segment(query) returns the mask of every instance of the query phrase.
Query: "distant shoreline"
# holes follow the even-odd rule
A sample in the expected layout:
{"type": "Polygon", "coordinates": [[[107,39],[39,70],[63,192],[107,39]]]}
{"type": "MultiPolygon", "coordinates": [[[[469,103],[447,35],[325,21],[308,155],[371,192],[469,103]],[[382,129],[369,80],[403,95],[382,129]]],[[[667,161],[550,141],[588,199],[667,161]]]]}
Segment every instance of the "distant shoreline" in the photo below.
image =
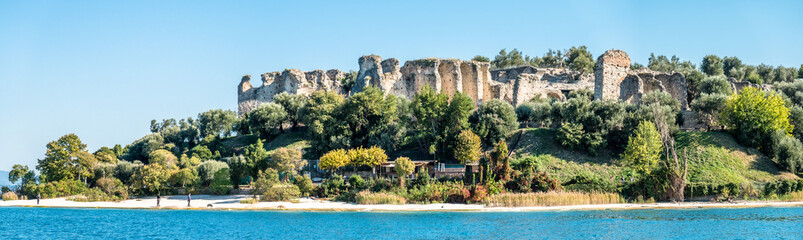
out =
{"type": "Polygon", "coordinates": [[[187,207],[186,195],[162,196],[161,207],[156,207],[156,197],[136,198],[118,202],[79,202],[69,201],[65,198],[43,199],[38,206],[35,200],[0,201],[0,207],[46,207],[69,208],[99,208],[122,209],[141,209],[190,210],[263,210],[318,211],[371,211],[394,212],[439,211],[497,212],[550,211],[581,210],[623,210],[646,209],[683,209],[706,208],[744,208],[767,207],[788,207],[803,206],[803,202],[780,202],[748,201],[729,203],[688,202],[678,203],[637,203],[557,206],[521,207],[489,207],[479,204],[415,204],[393,205],[368,205],[307,199],[303,198],[296,202],[261,202],[254,204],[240,203],[240,200],[248,199],[249,195],[228,195],[224,196],[202,195],[193,196],[190,207],[187,207]],[[212,203],[212,207],[207,206],[212,203]]]}

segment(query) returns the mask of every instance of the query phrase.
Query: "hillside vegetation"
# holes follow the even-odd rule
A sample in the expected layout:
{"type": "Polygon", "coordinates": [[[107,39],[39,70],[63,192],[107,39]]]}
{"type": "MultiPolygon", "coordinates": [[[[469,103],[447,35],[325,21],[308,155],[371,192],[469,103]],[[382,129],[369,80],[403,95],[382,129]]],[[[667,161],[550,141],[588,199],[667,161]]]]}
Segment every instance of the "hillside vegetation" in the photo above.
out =
{"type": "MultiPolygon", "coordinates": [[[[686,190],[692,196],[719,194],[729,184],[738,188],[757,189],[765,183],[783,179],[799,179],[796,175],[778,169],[773,161],[756,149],[740,146],[730,134],[719,132],[679,132],[676,136],[678,150],[686,147],[689,161],[689,183],[686,190]]],[[[624,187],[622,177],[628,183],[632,174],[629,170],[617,164],[618,155],[607,151],[594,155],[564,148],[555,140],[556,129],[525,129],[518,145],[511,149],[514,166],[528,159],[536,159],[536,168],[561,181],[567,189],[590,190],[616,190],[624,187]]],[[[513,143],[518,134],[509,137],[513,143]]]]}

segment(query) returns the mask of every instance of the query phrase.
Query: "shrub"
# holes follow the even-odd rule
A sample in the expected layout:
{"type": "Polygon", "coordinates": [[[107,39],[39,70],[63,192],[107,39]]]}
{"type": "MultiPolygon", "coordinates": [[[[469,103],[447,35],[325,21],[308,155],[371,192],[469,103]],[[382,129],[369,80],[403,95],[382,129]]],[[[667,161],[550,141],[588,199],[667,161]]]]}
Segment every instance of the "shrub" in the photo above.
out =
{"type": "Polygon", "coordinates": [[[101,178],[97,180],[95,184],[97,189],[102,191],[109,196],[118,199],[128,199],[128,191],[119,179],[114,178],[110,178],[101,178]]]}
{"type": "Polygon", "coordinates": [[[348,180],[351,190],[353,190],[357,192],[364,190],[367,188],[365,181],[361,176],[357,175],[351,175],[348,180]]]}
{"type": "Polygon", "coordinates": [[[2,194],[2,199],[5,201],[17,200],[19,199],[16,193],[10,191],[2,194]]]}
{"type": "Polygon", "coordinates": [[[228,177],[228,173],[229,169],[228,165],[224,162],[212,160],[208,160],[210,161],[205,161],[201,163],[198,167],[198,176],[203,183],[210,183],[215,179],[216,173],[224,169],[225,169],[228,177]]]}
{"type": "Polygon", "coordinates": [[[720,119],[729,129],[735,133],[742,144],[752,147],[760,147],[766,154],[771,154],[766,144],[766,139],[776,131],[781,130],[788,135],[792,133],[793,127],[789,121],[790,112],[781,96],[773,92],[764,92],[758,88],[746,87],[728,100],[720,115],[720,119]]]}
{"type": "Polygon", "coordinates": [[[803,172],[803,145],[801,141],[780,131],[774,133],[772,139],[773,159],[784,169],[792,173],[803,172]]]}
{"type": "Polygon", "coordinates": [[[300,194],[300,196],[308,196],[313,192],[315,187],[311,179],[307,176],[295,176],[293,184],[298,187],[300,194]]]}
{"type": "Polygon", "coordinates": [[[406,198],[390,193],[384,193],[386,192],[378,193],[373,193],[366,191],[362,191],[357,194],[355,198],[355,202],[359,204],[393,204],[398,205],[406,203],[406,198]]]}
{"type": "Polygon", "coordinates": [[[559,180],[550,178],[546,172],[540,172],[533,175],[531,186],[530,184],[532,192],[554,191],[561,190],[561,186],[559,180]]]}
{"type": "Polygon", "coordinates": [[[387,191],[391,190],[393,186],[390,180],[385,178],[375,178],[377,179],[372,179],[367,182],[366,185],[367,185],[369,190],[373,192],[378,192],[387,191]]]}
{"type": "Polygon", "coordinates": [[[133,163],[126,161],[119,161],[116,165],[114,171],[114,177],[129,185],[133,183],[132,177],[143,165],[141,162],[133,163]]]}
{"type": "Polygon", "coordinates": [[[39,192],[42,198],[53,198],[69,196],[81,194],[87,190],[86,185],[82,182],[78,180],[68,180],[64,179],[66,180],[55,181],[44,184],[40,184],[37,188],[37,192],[39,192]]]}
{"type": "Polygon", "coordinates": [[[118,197],[109,195],[99,188],[95,187],[96,188],[91,188],[79,195],[75,195],[66,199],[70,201],[85,202],[109,201],[120,200],[118,197]]]}
{"type": "Polygon", "coordinates": [[[516,114],[512,106],[508,103],[504,101],[496,99],[492,99],[492,100],[482,103],[476,111],[470,116],[469,120],[472,124],[473,130],[477,135],[487,143],[492,145],[499,141],[504,139],[507,135],[517,127],[516,114]]]}
{"type": "Polygon", "coordinates": [[[262,201],[286,201],[300,197],[300,192],[298,187],[294,185],[282,183],[283,184],[278,184],[274,185],[266,190],[263,194],[262,201]]]}
{"type": "Polygon", "coordinates": [[[481,202],[486,200],[489,194],[489,189],[484,186],[480,185],[473,185],[469,190],[469,196],[466,200],[468,201],[466,202],[481,202]]]}
{"type": "Polygon", "coordinates": [[[217,195],[222,195],[227,194],[231,191],[233,187],[230,179],[229,172],[228,168],[223,168],[215,173],[213,180],[209,187],[212,192],[217,195]]]}
{"type": "Polygon", "coordinates": [[[346,189],[345,182],[339,175],[336,175],[327,179],[326,179],[316,188],[317,192],[317,196],[322,197],[333,197],[338,195],[346,189]]]}

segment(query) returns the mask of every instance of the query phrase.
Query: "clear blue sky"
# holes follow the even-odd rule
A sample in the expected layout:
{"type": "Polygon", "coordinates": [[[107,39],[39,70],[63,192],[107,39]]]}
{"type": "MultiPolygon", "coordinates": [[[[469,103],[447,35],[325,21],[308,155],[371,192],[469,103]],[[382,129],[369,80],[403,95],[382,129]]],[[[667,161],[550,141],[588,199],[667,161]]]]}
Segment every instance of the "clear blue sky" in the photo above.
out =
{"type": "Polygon", "coordinates": [[[589,1],[522,2],[478,1],[374,1],[339,3],[331,1],[219,1],[4,1],[0,2],[0,169],[8,170],[16,162],[34,167],[36,160],[44,156],[46,143],[68,133],[76,133],[93,151],[102,146],[126,145],[148,133],[150,119],[185,118],[206,110],[219,108],[236,110],[236,85],[243,74],[257,75],[287,68],[356,70],[358,56],[371,53],[405,60],[432,57],[468,59],[477,54],[493,57],[501,48],[517,48],[526,54],[540,56],[550,48],[564,49],[574,45],[587,45],[594,56],[613,48],[625,50],[637,62],[645,64],[650,53],[673,55],[698,64],[704,55],[738,56],[747,64],[763,63],[796,67],[803,63],[803,3],[799,1],[665,1],[620,1],[601,3],[589,1]]]}

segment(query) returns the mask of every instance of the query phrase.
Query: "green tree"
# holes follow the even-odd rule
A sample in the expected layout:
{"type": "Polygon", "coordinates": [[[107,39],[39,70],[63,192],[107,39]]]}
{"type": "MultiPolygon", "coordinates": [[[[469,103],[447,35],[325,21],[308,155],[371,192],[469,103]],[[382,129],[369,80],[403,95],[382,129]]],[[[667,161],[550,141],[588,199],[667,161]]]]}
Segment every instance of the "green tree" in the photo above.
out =
{"type": "Polygon", "coordinates": [[[444,132],[443,119],[448,108],[448,97],[444,94],[435,92],[429,85],[425,85],[419,92],[415,94],[411,106],[414,118],[414,122],[412,124],[416,134],[416,138],[420,147],[425,150],[430,150],[430,154],[435,154],[437,149],[438,144],[441,139],[444,132]]]}
{"type": "Polygon", "coordinates": [[[490,62],[490,59],[484,56],[478,55],[477,55],[471,59],[472,61],[483,62],[490,62]]]}
{"type": "Polygon", "coordinates": [[[164,138],[161,134],[157,133],[153,133],[145,136],[135,141],[126,147],[127,152],[123,158],[129,161],[133,161],[138,160],[148,163],[148,158],[151,152],[161,148],[165,142],[164,138]]]}
{"type": "MultiPolygon", "coordinates": [[[[221,161],[211,160],[202,162],[197,169],[200,180],[202,184],[211,183],[214,179],[216,173],[226,168],[228,173],[229,167],[227,163],[221,161]]],[[[226,173],[227,177],[230,174],[226,173]]]]}
{"type": "Polygon", "coordinates": [[[775,80],[775,70],[773,66],[761,63],[756,69],[756,72],[762,80],[761,82],[766,83],[772,83],[777,80],[775,80]]]}
{"type": "Polygon", "coordinates": [[[190,154],[192,157],[196,157],[202,159],[209,160],[207,159],[212,159],[213,155],[211,151],[207,146],[203,145],[199,145],[190,150],[190,154]]]}
{"type": "Polygon", "coordinates": [[[703,58],[703,60],[701,66],[701,70],[709,76],[713,76],[720,75],[724,74],[723,65],[722,59],[716,55],[708,55],[703,58]]]}
{"type": "Polygon", "coordinates": [[[161,164],[152,163],[144,166],[140,170],[134,177],[136,180],[136,188],[146,188],[153,192],[161,193],[166,187],[172,171],[177,169],[167,167],[161,164]]]}
{"type": "Polygon", "coordinates": [[[399,157],[394,160],[394,169],[399,179],[400,186],[403,187],[405,186],[404,181],[408,175],[412,174],[414,170],[415,166],[414,164],[409,158],[405,157],[399,157]]]}
{"type": "Polygon", "coordinates": [[[751,87],[746,87],[728,100],[720,116],[721,122],[737,135],[739,140],[744,144],[748,146],[755,147],[762,146],[765,137],[778,130],[782,130],[787,134],[791,134],[794,126],[789,123],[789,109],[780,95],[773,92],[764,92],[759,89],[751,87]]]}
{"type": "Polygon", "coordinates": [[[722,58],[723,67],[723,71],[726,76],[729,77],[733,77],[739,80],[743,77],[744,74],[741,74],[742,76],[735,75],[733,71],[734,70],[739,69],[743,67],[743,65],[740,59],[734,56],[735,57],[727,57],[727,56],[722,58]]]}
{"type": "Polygon", "coordinates": [[[725,76],[718,75],[716,76],[711,76],[707,77],[700,82],[698,91],[702,94],[719,94],[728,96],[732,94],[733,90],[730,84],[727,80],[725,76]]]}
{"type": "Polygon", "coordinates": [[[178,158],[169,151],[163,149],[159,149],[154,151],[149,154],[149,163],[153,163],[160,164],[166,166],[176,166],[178,162],[178,158]]]}
{"type": "Polygon", "coordinates": [[[306,104],[299,110],[299,116],[301,116],[301,121],[307,128],[308,138],[312,147],[319,153],[324,153],[330,150],[334,149],[347,147],[347,143],[343,143],[342,133],[348,130],[338,121],[336,114],[341,107],[344,101],[342,96],[330,91],[316,91],[311,94],[308,99],[306,104]]]}
{"type": "Polygon", "coordinates": [[[367,86],[360,92],[353,95],[346,100],[342,107],[339,115],[345,128],[342,132],[350,132],[345,135],[349,136],[350,147],[366,146],[378,144],[383,135],[396,135],[390,132],[394,129],[388,127],[395,123],[397,119],[396,108],[396,99],[394,95],[385,95],[382,91],[375,87],[371,86],[367,86]]]}
{"type": "Polygon", "coordinates": [[[647,176],[658,167],[661,154],[663,150],[662,143],[659,133],[653,123],[648,121],[642,121],[638,126],[632,136],[629,138],[627,147],[622,155],[621,161],[622,165],[631,168],[642,176],[647,176]]]}
{"type": "Polygon", "coordinates": [[[40,172],[43,182],[59,181],[65,179],[69,180],[76,179],[79,174],[76,167],[79,164],[73,154],[77,152],[84,152],[87,146],[74,134],[67,134],[54,141],[47,144],[46,149],[45,158],[38,160],[37,168],[40,172]]]}
{"type": "Polygon", "coordinates": [[[245,157],[241,155],[237,155],[239,156],[234,156],[228,159],[227,163],[230,169],[230,175],[231,181],[235,188],[239,188],[239,185],[246,176],[250,176],[250,172],[248,168],[247,162],[245,157]]]}
{"type": "Polygon", "coordinates": [[[564,67],[565,60],[564,55],[561,50],[557,50],[549,49],[547,53],[540,59],[540,64],[537,66],[544,67],[557,67],[561,68],[564,67]]]}
{"type": "Polygon", "coordinates": [[[256,179],[259,171],[268,168],[268,163],[269,154],[265,148],[261,139],[257,139],[257,143],[249,145],[244,148],[244,154],[249,174],[252,178],[256,179]]]}
{"type": "Polygon", "coordinates": [[[21,187],[27,184],[27,182],[19,180],[24,180],[25,175],[30,171],[27,165],[14,164],[10,172],[8,178],[10,183],[14,184],[20,181],[20,183],[18,185],[18,189],[19,189],[23,188],[21,187]]]}
{"type": "Polygon", "coordinates": [[[171,177],[171,181],[177,185],[181,186],[183,188],[187,188],[185,187],[191,186],[195,183],[198,182],[199,179],[195,170],[190,168],[184,168],[175,172],[171,177]]]}
{"type": "Polygon", "coordinates": [[[473,130],[485,143],[493,145],[507,137],[508,134],[517,128],[516,115],[514,109],[509,103],[497,99],[493,99],[481,104],[477,110],[472,114],[469,120],[473,125],[473,130]]]}
{"type": "Polygon", "coordinates": [[[271,136],[274,129],[278,128],[283,134],[283,123],[287,117],[287,113],[281,105],[274,103],[265,103],[267,104],[262,104],[254,110],[248,114],[249,128],[252,132],[257,133],[264,137],[271,136]]]}
{"type": "Polygon", "coordinates": [[[275,150],[270,154],[270,158],[273,166],[275,166],[276,170],[282,173],[288,173],[284,176],[294,175],[298,173],[303,167],[307,165],[307,161],[302,158],[302,153],[298,150],[291,148],[282,147],[275,150]]]}
{"type": "Polygon", "coordinates": [[[233,111],[229,110],[216,109],[197,114],[198,118],[200,133],[200,135],[205,137],[209,135],[222,136],[229,137],[234,129],[234,125],[237,120],[237,114],[233,111]]]}
{"type": "Polygon", "coordinates": [[[286,121],[289,122],[293,129],[297,127],[300,122],[298,112],[301,107],[305,104],[306,100],[304,96],[305,95],[289,94],[287,92],[283,92],[274,96],[274,102],[282,106],[287,113],[287,117],[286,121]]]}
{"type": "Polygon", "coordinates": [[[568,58],[567,62],[570,69],[587,73],[593,73],[594,62],[593,58],[591,54],[587,49],[585,45],[578,47],[571,47],[568,52],[568,58]]]}
{"type": "Polygon", "coordinates": [[[694,69],[682,73],[686,76],[688,93],[687,96],[687,102],[692,102],[695,98],[699,96],[699,84],[706,78],[705,74],[698,70],[694,69]]]}
{"type": "Polygon", "coordinates": [[[499,180],[506,181],[510,179],[512,170],[510,166],[508,154],[509,154],[507,143],[503,139],[495,145],[493,150],[490,155],[492,165],[493,165],[495,173],[499,180]]]}
{"type": "Polygon", "coordinates": [[[803,65],[802,63],[798,71],[798,78],[803,78],[803,65]]]}
{"type": "Polygon", "coordinates": [[[709,132],[712,126],[718,125],[718,118],[726,103],[728,99],[728,96],[721,94],[703,94],[693,101],[690,105],[691,109],[698,115],[700,123],[703,123],[706,127],[709,132]]]}
{"type": "Polygon", "coordinates": [[[499,53],[491,63],[492,68],[496,69],[500,69],[513,67],[522,66],[526,64],[525,60],[521,53],[516,49],[514,49],[508,53],[506,49],[502,49],[499,53]]]}
{"type": "Polygon", "coordinates": [[[224,168],[219,171],[215,172],[213,180],[209,187],[214,194],[221,195],[228,194],[231,190],[233,188],[232,183],[230,180],[229,170],[228,168],[224,168]]]}
{"type": "Polygon", "coordinates": [[[98,162],[96,158],[91,154],[85,151],[80,151],[72,153],[71,157],[75,163],[71,166],[74,172],[78,175],[76,179],[80,180],[83,178],[83,180],[86,185],[88,177],[94,177],[94,173],[93,169],[98,162]]]}
{"type": "Polygon", "coordinates": [[[464,164],[476,162],[480,158],[481,152],[481,140],[477,135],[470,131],[464,130],[457,136],[455,144],[454,152],[454,156],[457,161],[464,164]]]}

